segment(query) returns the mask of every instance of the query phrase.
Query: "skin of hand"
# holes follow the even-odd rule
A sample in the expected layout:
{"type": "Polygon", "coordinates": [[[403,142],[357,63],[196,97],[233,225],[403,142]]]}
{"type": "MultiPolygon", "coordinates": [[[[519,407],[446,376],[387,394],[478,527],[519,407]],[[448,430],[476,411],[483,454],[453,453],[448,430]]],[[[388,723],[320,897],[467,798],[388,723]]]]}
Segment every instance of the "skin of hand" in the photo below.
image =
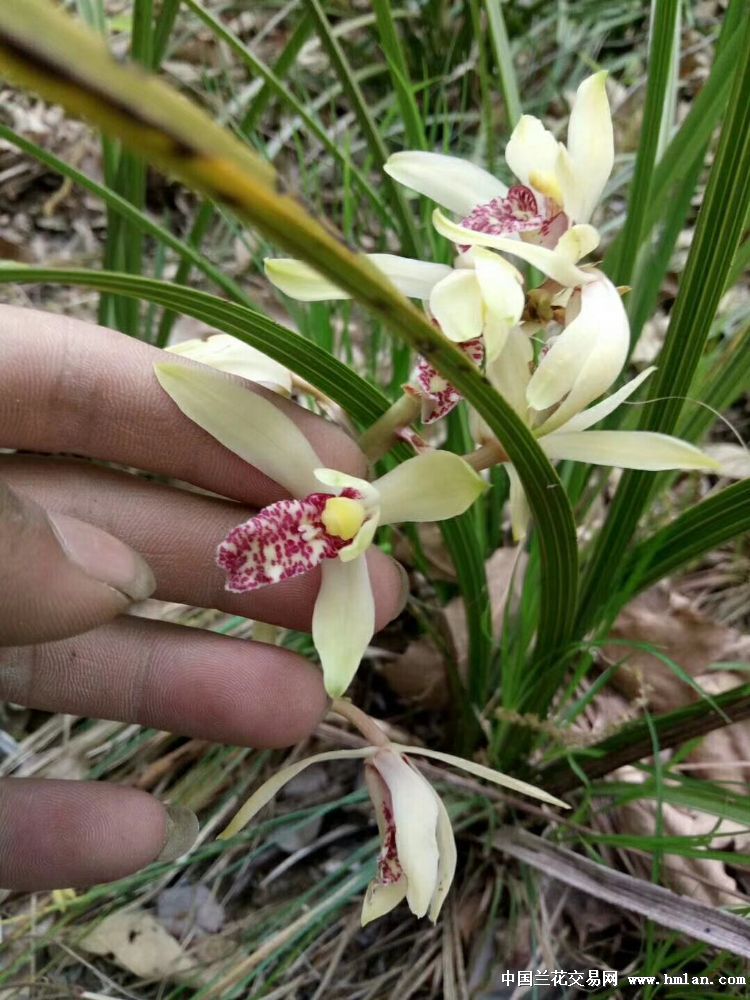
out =
{"type": "MultiPolygon", "coordinates": [[[[210,608],[291,628],[309,631],[320,574],[312,573],[248,594],[229,594],[213,558],[218,541],[255,510],[286,495],[280,487],[232,454],[183,415],[158,385],[152,371],[161,351],[111,330],[43,312],[0,306],[0,450],[0,497],[0,699],[43,710],[119,720],[219,742],[262,748],[288,746],[309,735],[328,707],[320,672],[300,656],[282,648],[127,615],[133,604],[148,597],[210,608]],[[201,488],[199,493],[134,474],[134,469],[201,488]]],[[[196,817],[183,807],[168,807],[143,791],[102,783],[0,778],[0,887],[26,890],[87,885],[121,877],[156,860],[173,860],[192,845],[198,830],[196,817]]],[[[360,477],[366,475],[366,459],[344,431],[286,400],[273,396],[306,433],[324,463],[360,477]]],[[[379,550],[367,553],[379,629],[399,613],[406,599],[403,570],[379,550]]]]}

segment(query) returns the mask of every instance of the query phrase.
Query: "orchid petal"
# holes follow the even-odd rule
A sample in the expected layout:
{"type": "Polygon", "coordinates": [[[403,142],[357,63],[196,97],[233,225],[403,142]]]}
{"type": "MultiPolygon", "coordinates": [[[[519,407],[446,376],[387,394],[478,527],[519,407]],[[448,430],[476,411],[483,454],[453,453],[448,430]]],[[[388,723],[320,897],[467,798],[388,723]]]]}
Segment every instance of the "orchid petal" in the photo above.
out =
{"type": "Polygon", "coordinates": [[[400,464],[373,483],[380,496],[381,524],[387,524],[411,521],[437,521],[453,517],[464,512],[487,487],[485,481],[460,457],[448,451],[433,451],[419,455],[400,464]]]}
{"type": "Polygon", "coordinates": [[[589,224],[579,224],[573,226],[560,236],[554,248],[554,252],[574,264],[597,248],[600,242],[600,235],[597,229],[589,224]]]}
{"type": "Polygon", "coordinates": [[[281,769],[259,787],[243,805],[224,830],[218,835],[218,839],[228,839],[244,828],[255,816],[284,786],[305,769],[312,765],[332,760],[351,759],[361,759],[373,756],[377,752],[375,747],[366,747],[361,749],[328,751],[311,756],[281,769]]]}
{"type": "MultiPolygon", "coordinates": [[[[293,258],[269,258],[264,261],[265,272],[271,283],[292,298],[303,301],[318,301],[351,298],[348,293],[339,288],[309,265],[293,258]]],[[[367,258],[407,297],[426,299],[434,285],[452,271],[448,265],[423,261],[390,254],[366,254],[367,258]]]]}
{"type": "Polygon", "coordinates": [[[450,817],[444,804],[435,790],[430,787],[435,797],[438,812],[436,834],[439,856],[437,878],[437,884],[431,901],[428,915],[431,922],[435,923],[452,884],[455,873],[457,861],[457,851],[450,817]]]}
{"type": "Polygon", "coordinates": [[[562,808],[571,808],[568,804],[540,788],[499,771],[461,757],[429,748],[391,743],[392,749],[404,754],[422,756],[437,760],[497,785],[562,808]]]}
{"type": "Polygon", "coordinates": [[[223,445],[297,497],[304,497],[318,489],[313,472],[321,463],[313,448],[297,426],[279,407],[259,393],[209,369],[167,362],[154,365],[156,376],[161,386],[185,415],[223,445]]]}
{"type": "Polygon", "coordinates": [[[552,433],[540,439],[539,443],[550,459],[565,459],[612,467],[653,471],[660,471],[677,469],[715,471],[719,470],[719,463],[688,442],[660,433],[639,431],[603,430],[590,430],[582,432],[562,433],[552,433]]]}
{"type": "Polygon", "coordinates": [[[400,904],[407,895],[407,879],[403,877],[396,882],[384,884],[375,879],[370,882],[363,900],[361,915],[361,926],[365,926],[375,920],[387,914],[400,904]]]}
{"type": "Polygon", "coordinates": [[[543,187],[539,187],[534,181],[533,176],[554,178],[559,143],[548,129],[547,130],[539,119],[530,115],[522,115],[515,127],[506,147],[505,158],[508,165],[517,178],[525,185],[534,187],[542,193],[547,194],[543,187]]]}
{"type": "Polygon", "coordinates": [[[526,399],[526,390],[531,377],[530,366],[533,359],[533,346],[531,340],[521,327],[514,327],[508,334],[504,350],[495,360],[487,366],[487,376],[492,385],[505,399],[523,421],[527,422],[528,405],[526,399]]]}
{"type": "Polygon", "coordinates": [[[233,374],[265,386],[288,397],[292,390],[292,376],[288,369],[252,346],[228,334],[215,334],[203,340],[197,338],[184,341],[166,348],[169,353],[177,354],[229,374],[233,374]]]}
{"type": "Polygon", "coordinates": [[[488,202],[497,197],[505,197],[508,189],[501,181],[482,168],[466,160],[434,152],[416,151],[404,151],[392,155],[384,165],[385,172],[399,183],[429,198],[451,211],[463,216],[467,216],[476,205],[488,202]]]}
{"type": "Polygon", "coordinates": [[[606,89],[607,72],[599,72],[585,79],[578,88],[571,112],[568,128],[567,150],[563,149],[557,164],[557,172],[563,194],[563,208],[571,220],[584,223],[588,221],[600,199],[614,163],[614,142],[612,120],[606,89]]]}
{"type": "Polygon", "coordinates": [[[651,366],[623,385],[620,389],[597,404],[584,410],[559,427],[557,432],[580,432],[586,430],[598,423],[614,411],[637,390],[640,385],[656,370],[656,366],[651,366]]]}
{"type": "Polygon", "coordinates": [[[391,743],[391,747],[397,752],[409,755],[425,756],[432,759],[436,759],[451,766],[455,767],[482,779],[517,792],[562,808],[570,808],[568,804],[537,787],[493,769],[466,759],[450,754],[429,748],[391,743]]]}
{"type": "Polygon", "coordinates": [[[429,298],[430,311],[439,325],[443,334],[451,340],[459,343],[477,338],[482,334],[483,324],[483,310],[482,299],[476,273],[472,270],[464,269],[455,269],[434,286],[429,298]]]}
{"type": "Polygon", "coordinates": [[[476,277],[486,312],[484,334],[487,360],[491,361],[499,355],[505,345],[509,329],[520,321],[525,305],[525,297],[519,274],[516,269],[497,254],[480,247],[475,247],[472,254],[476,277]]]}
{"type": "Polygon", "coordinates": [[[400,756],[389,748],[378,751],[371,759],[372,766],[376,768],[388,789],[392,806],[398,861],[405,875],[407,884],[406,895],[409,907],[418,918],[427,913],[438,883],[439,852],[437,838],[438,809],[434,792],[424,777],[400,756]]]}
{"type": "Polygon", "coordinates": [[[595,280],[595,276],[577,267],[564,256],[542,246],[516,239],[478,232],[452,222],[437,208],[433,214],[433,224],[439,233],[459,245],[480,246],[498,250],[519,257],[536,267],[545,274],[561,284],[575,287],[595,280]]]}
{"type": "Polygon", "coordinates": [[[563,400],[557,411],[548,418],[537,433],[546,433],[562,425],[610,387],[621,371],[626,359],[630,341],[628,320],[617,289],[600,273],[597,280],[581,289],[580,310],[578,315],[564,330],[541,361],[527,388],[528,405],[540,411],[563,400]]]}
{"type": "Polygon", "coordinates": [[[366,505],[369,509],[373,509],[379,504],[379,494],[372,484],[367,481],[330,468],[315,468],[314,473],[315,479],[320,483],[339,492],[345,489],[352,489],[361,494],[366,505]]]}
{"type": "Polygon", "coordinates": [[[366,558],[361,556],[347,562],[336,559],[325,562],[321,567],[322,579],[313,614],[312,631],[314,643],[320,657],[326,691],[332,697],[342,696],[355,674],[375,629],[374,602],[366,558]]]}
{"type": "Polygon", "coordinates": [[[514,466],[508,463],[505,467],[509,477],[510,486],[509,495],[509,503],[512,534],[515,542],[519,542],[526,537],[531,517],[531,512],[525,492],[519,476],[514,466]]]}
{"type": "Polygon", "coordinates": [[[372,543],[379,524],[379,516],[375,515],[364,522],[361,528],[350,544],[339,550],[338,557],[342,562],[348,562],[365,553],[372,543]]]}

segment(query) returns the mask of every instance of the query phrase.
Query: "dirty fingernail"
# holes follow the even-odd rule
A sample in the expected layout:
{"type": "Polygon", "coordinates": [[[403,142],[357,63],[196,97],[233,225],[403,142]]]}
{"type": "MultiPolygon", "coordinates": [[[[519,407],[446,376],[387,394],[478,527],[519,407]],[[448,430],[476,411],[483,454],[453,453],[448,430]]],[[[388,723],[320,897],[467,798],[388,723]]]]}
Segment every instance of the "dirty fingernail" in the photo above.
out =
{"type": "Polygon", "coordinates": [[[140,555],[117,538],[86,522],[58,513],[48,513],[49,521],[66,556],[92,577],[116,589],[133,601],[143,600],[152,594],[156,585],[152,570],[140,555]]]}
{"type": "Polygon", "coordinates": [[[163,862],[173,861],[187,852],[194,843],[198,835],[199,829],[198,819],[190,809],[180,805],[165,805],[167,819],[165,841],[159,854],[155,860],[163,862]]]}

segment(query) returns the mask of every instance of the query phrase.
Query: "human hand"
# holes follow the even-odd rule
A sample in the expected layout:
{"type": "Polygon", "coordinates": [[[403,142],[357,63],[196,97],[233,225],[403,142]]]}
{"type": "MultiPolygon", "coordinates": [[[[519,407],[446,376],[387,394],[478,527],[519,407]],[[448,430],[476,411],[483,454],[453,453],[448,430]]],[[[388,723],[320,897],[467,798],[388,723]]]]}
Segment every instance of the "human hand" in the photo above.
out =
{"type": "MultiPolygon", "coordinates": [[[[287,746],[309,734],[328,705],[319,671],[290,650],[124,615],[132,603],[148,597],[211,608],[295,629],[310,629],[319,571],[244,595],[226,593],[214,556],[217,543],[255,508],[284,497],[282,489],[225,449],[183,415],[159,387],[151,368],[162,352],[110,330],[41,312],[0,306],[0,448],[80,458],[0,454],[0,698],[44,710],[115,719],[222,742],[259,747],[287,746]],[[188,482],[233,500],[198,494],[90,463],[89,459],[103,460],[188,482]]],[[[0,780],[0,887],[34,889],[86,884],[118,878],[153,861],[172,859],[187,849],[198,831],[194,815],[179,807],[171,812],[146,792],[104,784],[11,778],[0,780]]],[[[326,464],[363,477],[365,459],[346,433],[284,399],[273,397],[296,420],[326,464]]],[[[405,598],[402,573],[395,562],[375,549],[368,556],[379,629],[399,612],[405,598]]]]}

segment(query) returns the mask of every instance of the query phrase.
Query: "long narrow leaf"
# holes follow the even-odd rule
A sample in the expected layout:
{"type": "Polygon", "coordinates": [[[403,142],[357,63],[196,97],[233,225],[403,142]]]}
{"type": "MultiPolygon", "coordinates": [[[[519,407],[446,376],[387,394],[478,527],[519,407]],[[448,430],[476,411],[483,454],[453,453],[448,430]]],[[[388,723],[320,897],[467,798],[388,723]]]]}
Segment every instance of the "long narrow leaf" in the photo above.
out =
{"type": "MultiPolygon", "coordinates": [[[[640,428],[668,434],[674,430],[702,354],[741,235],[750,195],[750,60],[739,61],[735,74],[726,118],[686,266],[654,382],[650,391],[656,401],[645,408],[640,428]]],[[[596,616],[603,595],[611,595],[613,585],[619,574],[623,555],[650,496],[652,484],[647,473],[626,471],[611,506],[607,520],[597,539],[586,573],[579,616],[579,629],[585,630],[596,616]]],[[[750,44],[750,21],[748,17],[743,28],[746,52],[750,44]]]]}

